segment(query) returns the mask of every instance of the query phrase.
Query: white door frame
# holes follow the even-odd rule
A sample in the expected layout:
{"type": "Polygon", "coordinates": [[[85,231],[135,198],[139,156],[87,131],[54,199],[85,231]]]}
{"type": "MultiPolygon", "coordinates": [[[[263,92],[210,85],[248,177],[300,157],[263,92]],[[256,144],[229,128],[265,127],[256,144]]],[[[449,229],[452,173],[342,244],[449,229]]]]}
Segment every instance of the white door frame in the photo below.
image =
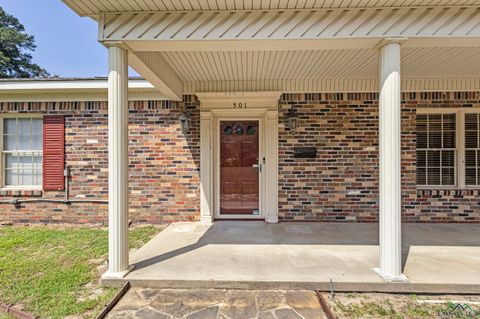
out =
{"type": "Polygon", "coordinates": [[[279,92],[250,92],[246,93],[202,93],[196,94],[201,103],[200,130],[200,161],[201,215],[200,219],[202,223],[210,223],[215,219],[221,218],[219,214],[220,192],[219,167],[219,124],[221,120],[258,120],[260,132],[259,139],[259,153],[261,162],[266,158],[260,176],[259,198],[260,210],[260,215],[233,215],[223,216],[223,218],[263,219],[267,222],[274,223],[278,222],[278,106],[279,92]],[[242,103],[242,108],[238,108],[239,103],[242,103]]]}
{"type": "Polygon", "coordinates": [[[213,150],[214,180],[214,219],[264,219],[265,213],[265,173],[262,160],[265,156],[265,147],[264,117],[250,116],[242,114],[241,118],[237,116],[223,117],[216,117],[214,125],[214,146],[213,150]],[[258,141],[258,154],[259,162],[262,167],[259,176],[259,214],[255,215],[251,214],[236,214],[220,215],[220,198],[221,194],[220,179],[220,166],[221,162],[220,139],[220,121],[258,121],[259,128],[258,141]]]}

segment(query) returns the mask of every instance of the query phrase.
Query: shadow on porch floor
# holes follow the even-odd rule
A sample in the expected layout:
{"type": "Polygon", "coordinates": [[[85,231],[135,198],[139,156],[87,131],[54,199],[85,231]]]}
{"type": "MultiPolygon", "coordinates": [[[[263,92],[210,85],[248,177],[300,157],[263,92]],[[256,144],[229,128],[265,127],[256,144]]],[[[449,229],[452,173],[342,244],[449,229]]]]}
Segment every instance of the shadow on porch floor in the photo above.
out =
{"type": "MultiPolygon", "coordinates": [[[[336,290],[428,292],[480,292],[480,225],[454,224],[403,224],[403,255],[404,273],[409,279],[408,283],[385,284],[372,269],[378,266],[378,224],[314,223],[290,223],[268,224],[263,222],[223,221],[208,226],[195,223],[175,223],[168,227],[140,249],[131,255],[131,261],[136,267],[125,279],[130,281],[132,285],[168,288],[195,287],[199,288],[302,289],[328,289],[330,278],[336,290]]],[[[105,284],[115,284],[120,282],[108,282],[105,284]]]]}

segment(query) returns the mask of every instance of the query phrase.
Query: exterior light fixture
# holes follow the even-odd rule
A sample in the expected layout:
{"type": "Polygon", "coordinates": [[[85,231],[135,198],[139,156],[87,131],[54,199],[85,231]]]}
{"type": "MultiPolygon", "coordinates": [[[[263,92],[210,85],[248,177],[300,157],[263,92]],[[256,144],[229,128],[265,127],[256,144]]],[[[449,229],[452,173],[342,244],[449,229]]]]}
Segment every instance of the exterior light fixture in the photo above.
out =
{"type": "Polygon", "coordinates": [[[288,110],[287,117],[287,126],[290,131],[296,131],[296,130],[298,126],[298,116],[296,110],[292,107],[288,110]]]}
{"type": "Polygon", "coordinates": [[[185,111],[180,115],[178,119],[180,122],[181,127],[182,131],[183,134],[187,134],[189,131],[190,130],[191,118],[188,112],[185,111]]]}

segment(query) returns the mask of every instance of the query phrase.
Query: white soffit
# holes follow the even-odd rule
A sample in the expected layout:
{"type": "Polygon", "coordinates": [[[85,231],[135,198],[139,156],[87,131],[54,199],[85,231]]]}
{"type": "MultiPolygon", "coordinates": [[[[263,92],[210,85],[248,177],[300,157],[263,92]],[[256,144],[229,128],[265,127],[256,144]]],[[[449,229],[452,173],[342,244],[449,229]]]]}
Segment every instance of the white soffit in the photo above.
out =
{"type": "Polygon", "coordinates": [[[359,8],[397,7],[432,6],[476,6],[480,5],[480,0],[293,0],[187,0],[77,0],[62,0],[78,14],[82,16],[95,16],[101,12],[155,11],[214,11],[269,10],[302,9],[359,8]]]}
{"type": "MultiPolygon", "coordinates": [[[[184,82],[193,81],[232,81],[322,79],[376,79],[378,72],[378,54],[376,50],[368,49],[354,49],[350,50],[258,51],[248,51],[180,52],[163,52],[162,54],[175,71],[184,82]]],[[[440,77],[480,77],[480,48],[438,48],[402,48],[402,75],[409,78],[440,77]]]]}
{"type": "Polygon", "coordinates": [[[396,37],[423,38],[436,37],[480,37],[480,7],[411,7],[406,8],[390,8],[314,10],[246,11],[226,12],[163,12],[107,14],[100,16],[99,27],[99,41],[161,41],[184,40],[196,41],[201,40],[263,40],[296,39],[308,40],[317,39],[354,39],[396,37]]]}
{"type": "MultiPolygon", "coordinates": [[[[294,92],[299,91],[373,91],[377,90],[378,54],[376,50],[368,49],[353,49],[349,50],[255,51],[173,52],[161,52],[163,56],[184,83],[184,93],[200,92],[276,91],[294,92]]],[[[479,89],[480,61],[480,48],[470,47],[432,47],[428,48],[402,48],[402,77],[409,80],[403,86],[412,90],[433,89],[436,82],[438,89],[449,90],[466,90],[479,89]]]]}

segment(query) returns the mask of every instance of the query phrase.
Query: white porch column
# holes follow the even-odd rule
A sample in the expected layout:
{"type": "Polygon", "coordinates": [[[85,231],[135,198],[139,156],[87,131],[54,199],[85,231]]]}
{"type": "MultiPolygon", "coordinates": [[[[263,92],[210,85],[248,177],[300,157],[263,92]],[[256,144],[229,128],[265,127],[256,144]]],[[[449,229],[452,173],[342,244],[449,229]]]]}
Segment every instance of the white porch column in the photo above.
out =
{"type": "Polygon", "coordinates": [[[109,268],[102,278],[122,278],[129,272],[128,245],[128,125],[128,54],[127,50],[117,45],[108,46],[109,71],[108,82],[108,135],[109,203],[108,207],[109,219],[108,227],[109,239],[109,268]]]}
{"type": "Polygon", "coordinates": [[[402,273],[401,234],[401,84],[400,80],[401,54],[400,42],[394,40],[385,42],[380,50],[380,87],[379,110],[379,225],[380,267],[376,271],[385,281],[405,281],[406,277],[402,273]]]}

